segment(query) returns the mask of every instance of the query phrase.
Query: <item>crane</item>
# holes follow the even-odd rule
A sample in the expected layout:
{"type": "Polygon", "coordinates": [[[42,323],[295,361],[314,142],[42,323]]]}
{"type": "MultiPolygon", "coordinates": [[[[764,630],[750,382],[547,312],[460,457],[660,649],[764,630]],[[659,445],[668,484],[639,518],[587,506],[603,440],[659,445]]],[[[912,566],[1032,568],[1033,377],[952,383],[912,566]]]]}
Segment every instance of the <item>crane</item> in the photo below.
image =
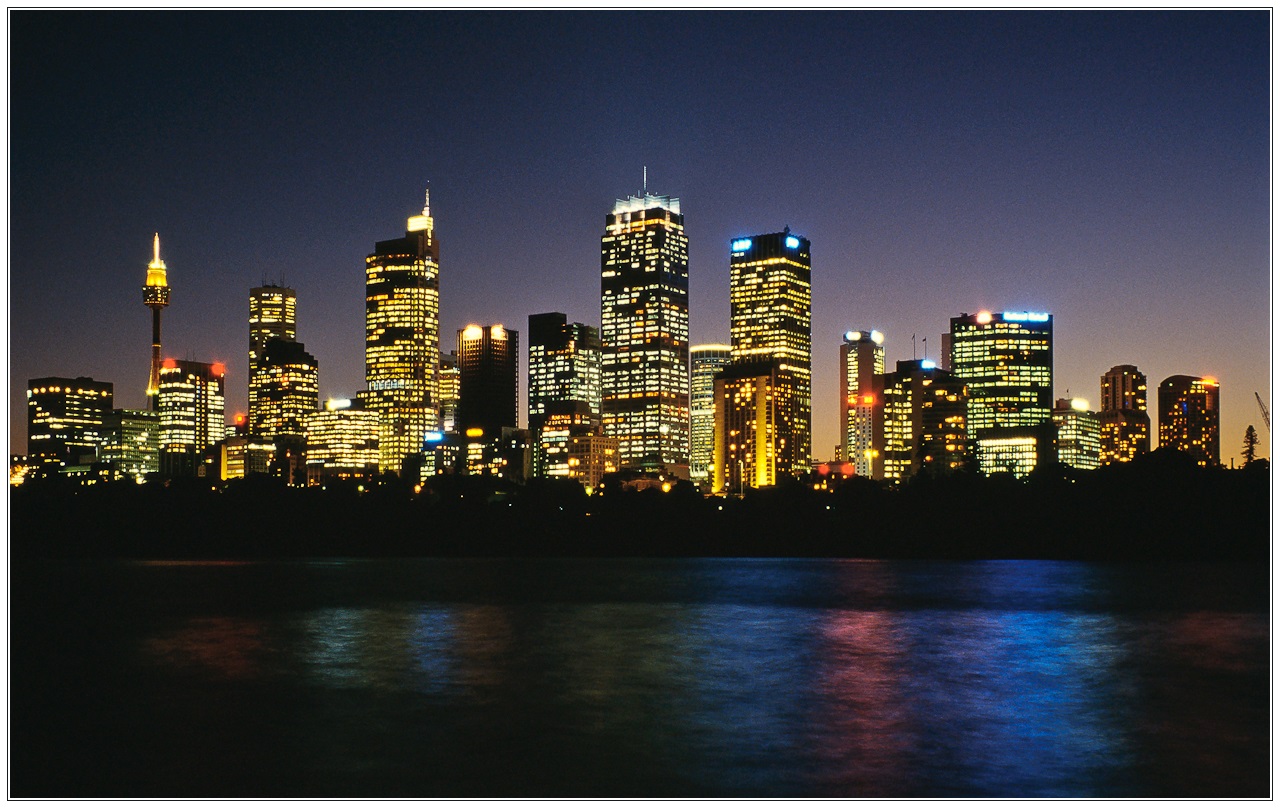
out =
{"type": "Polygon", "coordinates": [[[1258,394],[1255,390],[1255,397],[1264,422],[1269,432],[1270,425],[1269,416],[1269,411],[1258,394]]]}

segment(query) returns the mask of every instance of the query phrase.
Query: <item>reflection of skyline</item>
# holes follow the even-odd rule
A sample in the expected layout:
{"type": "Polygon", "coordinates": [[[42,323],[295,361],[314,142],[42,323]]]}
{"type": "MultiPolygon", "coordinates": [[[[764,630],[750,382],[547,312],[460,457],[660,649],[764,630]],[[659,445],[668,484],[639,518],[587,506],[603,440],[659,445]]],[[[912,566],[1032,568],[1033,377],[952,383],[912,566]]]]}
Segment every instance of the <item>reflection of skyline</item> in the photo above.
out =
{"type": "MultiPolygon", "coordinates": [[[[1151,783],[1203,784],[1196,760],[1230,772],[1241,764],[1200,746],[1204,738],[1230,738],[1234,728],[1265,731],[1265,720],[1216,690],[1265,674],[1266,616],[1204,611],[1186,613],[1094,611],[1114,571],[1073,564],[710,564],[704,561],[660,566],[686,595],[681,601],[662,598],[664,583],[653,581],[655,600],[564,602],[537,596],[500,604],[411,599],[248,616],[196,617],[144,639],[140,649],[151,667],[256,691],[284,687],[295,713],[282,732],[282,748],[314,751],[326,776],[410,769],[423,787],[450,782],[475,795],[495,786],[481,774],[498,763],[529,795],[560,791],[566,782],[590,794],[1123,796],[1146,793],[1151,783]],[[820,578],[856,606],[795,604],[820,578]],[[430,762],[418,759],[425,738],[438,749],[430,762]],[[1171,669],[1190,677],[1164,684],[1171,669]],[[1189,682],[1203,682],[1208,690],[1180,689],[1189,682]],[[1235,708],[1214,708],[1225,697],[1235,708]]],[[[547,594],[567,587],[551,573],[547,594]]]]}

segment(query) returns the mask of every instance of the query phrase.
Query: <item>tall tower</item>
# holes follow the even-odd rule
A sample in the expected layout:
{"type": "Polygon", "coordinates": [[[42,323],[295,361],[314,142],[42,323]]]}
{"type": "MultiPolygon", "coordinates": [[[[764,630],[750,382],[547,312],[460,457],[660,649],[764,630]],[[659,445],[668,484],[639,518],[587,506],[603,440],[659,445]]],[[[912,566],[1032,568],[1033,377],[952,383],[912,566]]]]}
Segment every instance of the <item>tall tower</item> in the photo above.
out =
{"type": "Polygon", "coordinates": [[[485,326],[471,324],[458,331],[459,402],[457,412],[457,431],[481,430],[483,439],[489,441],[499,438],[503,428],[515,428],[517,423],[518,379],[518,332],[497,324],[485,326]]]}
{"type": "Polygon", "coordinates": [[[362,395],[363,406],[380,415],[379,447],[381,471],[399,473],[421,455],[427,433],[439,429],[438,371],[439,359],[439,248],[430,211],[428,190],[422,214],[409,217],[405,237],[377,242],[373,253],[366,257],[366,390],[362,395]]]}
{"type": "Polygon", "coordinates": [[[715,378],[731,361],[731,347],[726,344],[704,344],[691,347],[691,388],[690,407],[691,411],[690,470],[690,480],[699,485],[709,484],[714,456],[715,420],[715,378]]]}
{"type": "Polygon", "coordinates": [[[167,281],[167,267],[160,257],[160,240],[156,232],[153,243],[153,260],[148,266],[144,290],[144,304],[152,310],[152,353],[149,379],[147,388],[148,408],[154,410],[158,409],[158,398],[161,363],[161,311],[170,304],[170,291],[167,281]]]}
{"type": "Polygon", "coordinates": [[[777,362],[779,378],[775,392],[794,398],[784,404],[790,418],[778,420],[781,428],[770,450],[778,475],[807,473],[811,462],[811,274],[810,241],[793,233],[787,228],[783,232],[738,238],[731,241],[730,276],[730,339],[732,360],[735,364],[777,362]]]}
{"type": "Polygon", "coordinates": [[[678,476],[688,475],[689,451],[689,365],[688,244],[678,198],[645,193],[616,201],[612,212],[606,216],[606,230],[601,242],[602,421],[606,435],[618,438],[621,466],[650,471],[665,470],[678,476]]]}
{"type": "Polygon", "coordinates": [[[195,476],[204,451],[225,437],[225,401],[224,394],[225,366],[221,363],[206,363],[171,359],[165,359],[162,369],[158,397],[160,426],[160,471],[165,477],[195,476]]]}
{"type": "Polygon", "coordinates": [[[1133,365],[1116,365],[1101,377],[1101,405],[1099,415],[1101,426],[1100,463],[1131,462],[1136,456],[1150,451],[1151,425],[1147,402],[1147,378],[1133,365]]]}
{"type": "Polygon", "coordinates": [[[986,474],[1005,470],[1020,476],[1031,471],[1041,460],[1054,459],[1052,429],[1053,318],[1049,313],[1018,311],[996,313],[984,311],[974,315],[966,314],[951,319],[951,371],[968,385],[966,423],[969,439],[974,442],[980,470],[986,474]]]}
{"type": "Polygon", "coordinates": [[[266,415],[259,403],[261,387],[268,382],[264,375],[262,363],[267,344],[272,338],[292,342],[296,340],[296,293],[294,289],[273,285],[251,288],[249,304],[249,323],[250,331],[248,395],[248,420],[250,432],[257,435],[269,436],[265,428],[266,415]]]}
{"type": "Polygon", "coordinates": [[[1220,390],[1218,382],[1209,378],[1176,375],[1167,378],[1161,382],[1158,393],[1160,448],[1169,447],[1183,451],[1192,456],[1200,466],[1215,467],[1219,465],[1220,390]]]}
{"type": "Polygon", "coordinates": [[[841,446],[843,459],[853,465],[858,476],[873,477],[873,444],[877,437],[873,428],[876,403],[874,392],[877,376],[885,373],[884,335],[879,330],[852,330],[845,332],[840,349],[840,371],[841,389],[840,412],[841,446]]]}
{"type": "Polygon", "coordinates": [[[591,423],[599,423],[601,404],[600,367],[600,342],[598,329],[581,323],[569,323],[565,314],[555,312],[530,315],[528,322],[528,410],[530,431],[537,433],[548,413],[557,403],[580,402],[587,406],[591,423]]]}

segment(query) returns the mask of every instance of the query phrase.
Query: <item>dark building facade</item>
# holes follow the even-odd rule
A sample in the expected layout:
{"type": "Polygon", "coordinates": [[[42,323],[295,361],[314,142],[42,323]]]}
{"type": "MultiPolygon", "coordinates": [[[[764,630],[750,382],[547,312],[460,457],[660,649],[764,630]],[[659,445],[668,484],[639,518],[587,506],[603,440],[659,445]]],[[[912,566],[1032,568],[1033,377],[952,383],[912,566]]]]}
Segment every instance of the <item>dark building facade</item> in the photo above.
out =
{"type": "Polygon", "coordinates": [[[517,427],[519,338],[518,331],[507,329],[500,324],[482,326],[471,324],[458,331],[459,398],[457,431],[472,438],[493,439],[501,435],[503,428],[512,429],[517,427]]]}
{"type": "Polygon", "coordinates": [[[57,471],[73,466],[89,465],[99,459],[99,455],[109,440],[109,422],[113,409],[113,383],[100,382],[87,377],[70,378],[47,377],[29,380],[27,390],[28,464],[34,469],[57,471]]]}
{"type": "Polygon", "coordinates": [[[1158,393],[1160,448],[1169,447],[1189,453],[1200,466],[1219,466],[1220,392],[1219,383],[1210,378],[1176,375],[1161,381],[1158,393]]]}

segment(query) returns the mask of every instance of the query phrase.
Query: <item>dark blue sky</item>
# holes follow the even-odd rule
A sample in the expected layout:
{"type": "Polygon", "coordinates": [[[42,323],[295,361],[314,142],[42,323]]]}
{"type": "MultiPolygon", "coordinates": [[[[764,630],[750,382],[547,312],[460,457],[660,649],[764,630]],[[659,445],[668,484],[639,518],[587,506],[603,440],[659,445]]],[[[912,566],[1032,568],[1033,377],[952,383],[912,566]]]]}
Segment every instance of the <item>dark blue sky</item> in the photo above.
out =
{"type": "Polygon", "coordinates": [[[1223,460],[1236,455],[1247,423],[1267,438],[1252,397],[1270,385],[1270,14],[1256,12],[898,12],[638,13],[10,12],[10,434],[13,451],[25,451],[25,383],[30,377],[86,375],[115,383],[117,406],[142,407],[149,360],[149,313],[140,298],[154,230],[160,232],[174,300],[164,315],[165,355],[228,363],[228,413],[245,408],[248,289],[280,279],[298,291],[299,338],[320,361],[321,396],[353,394],[363,387],[363,260],[377,240],[401,236],[429,181],[441,254],[442,346],[469,320],[526,330],[528,314],[557,310],[599,324],[599,239],[614,199],[638,191],[646,164],[650,191],[681,197],[689,237],[692,341],[728,341],[728,240],[789,227],[813,241],[815,456],[828,458],[837,439],[837,345],[849,327],[884,330],[889,363],[919,354],[936,357],[951,316],[983,309],[1033,309],[1055,314],[1055,391],[1098,401],[1099,376],[1114,364],[1137,364],[1154,388],[1169,374],[1210,374],[1223,382],[1223,460]]]}

